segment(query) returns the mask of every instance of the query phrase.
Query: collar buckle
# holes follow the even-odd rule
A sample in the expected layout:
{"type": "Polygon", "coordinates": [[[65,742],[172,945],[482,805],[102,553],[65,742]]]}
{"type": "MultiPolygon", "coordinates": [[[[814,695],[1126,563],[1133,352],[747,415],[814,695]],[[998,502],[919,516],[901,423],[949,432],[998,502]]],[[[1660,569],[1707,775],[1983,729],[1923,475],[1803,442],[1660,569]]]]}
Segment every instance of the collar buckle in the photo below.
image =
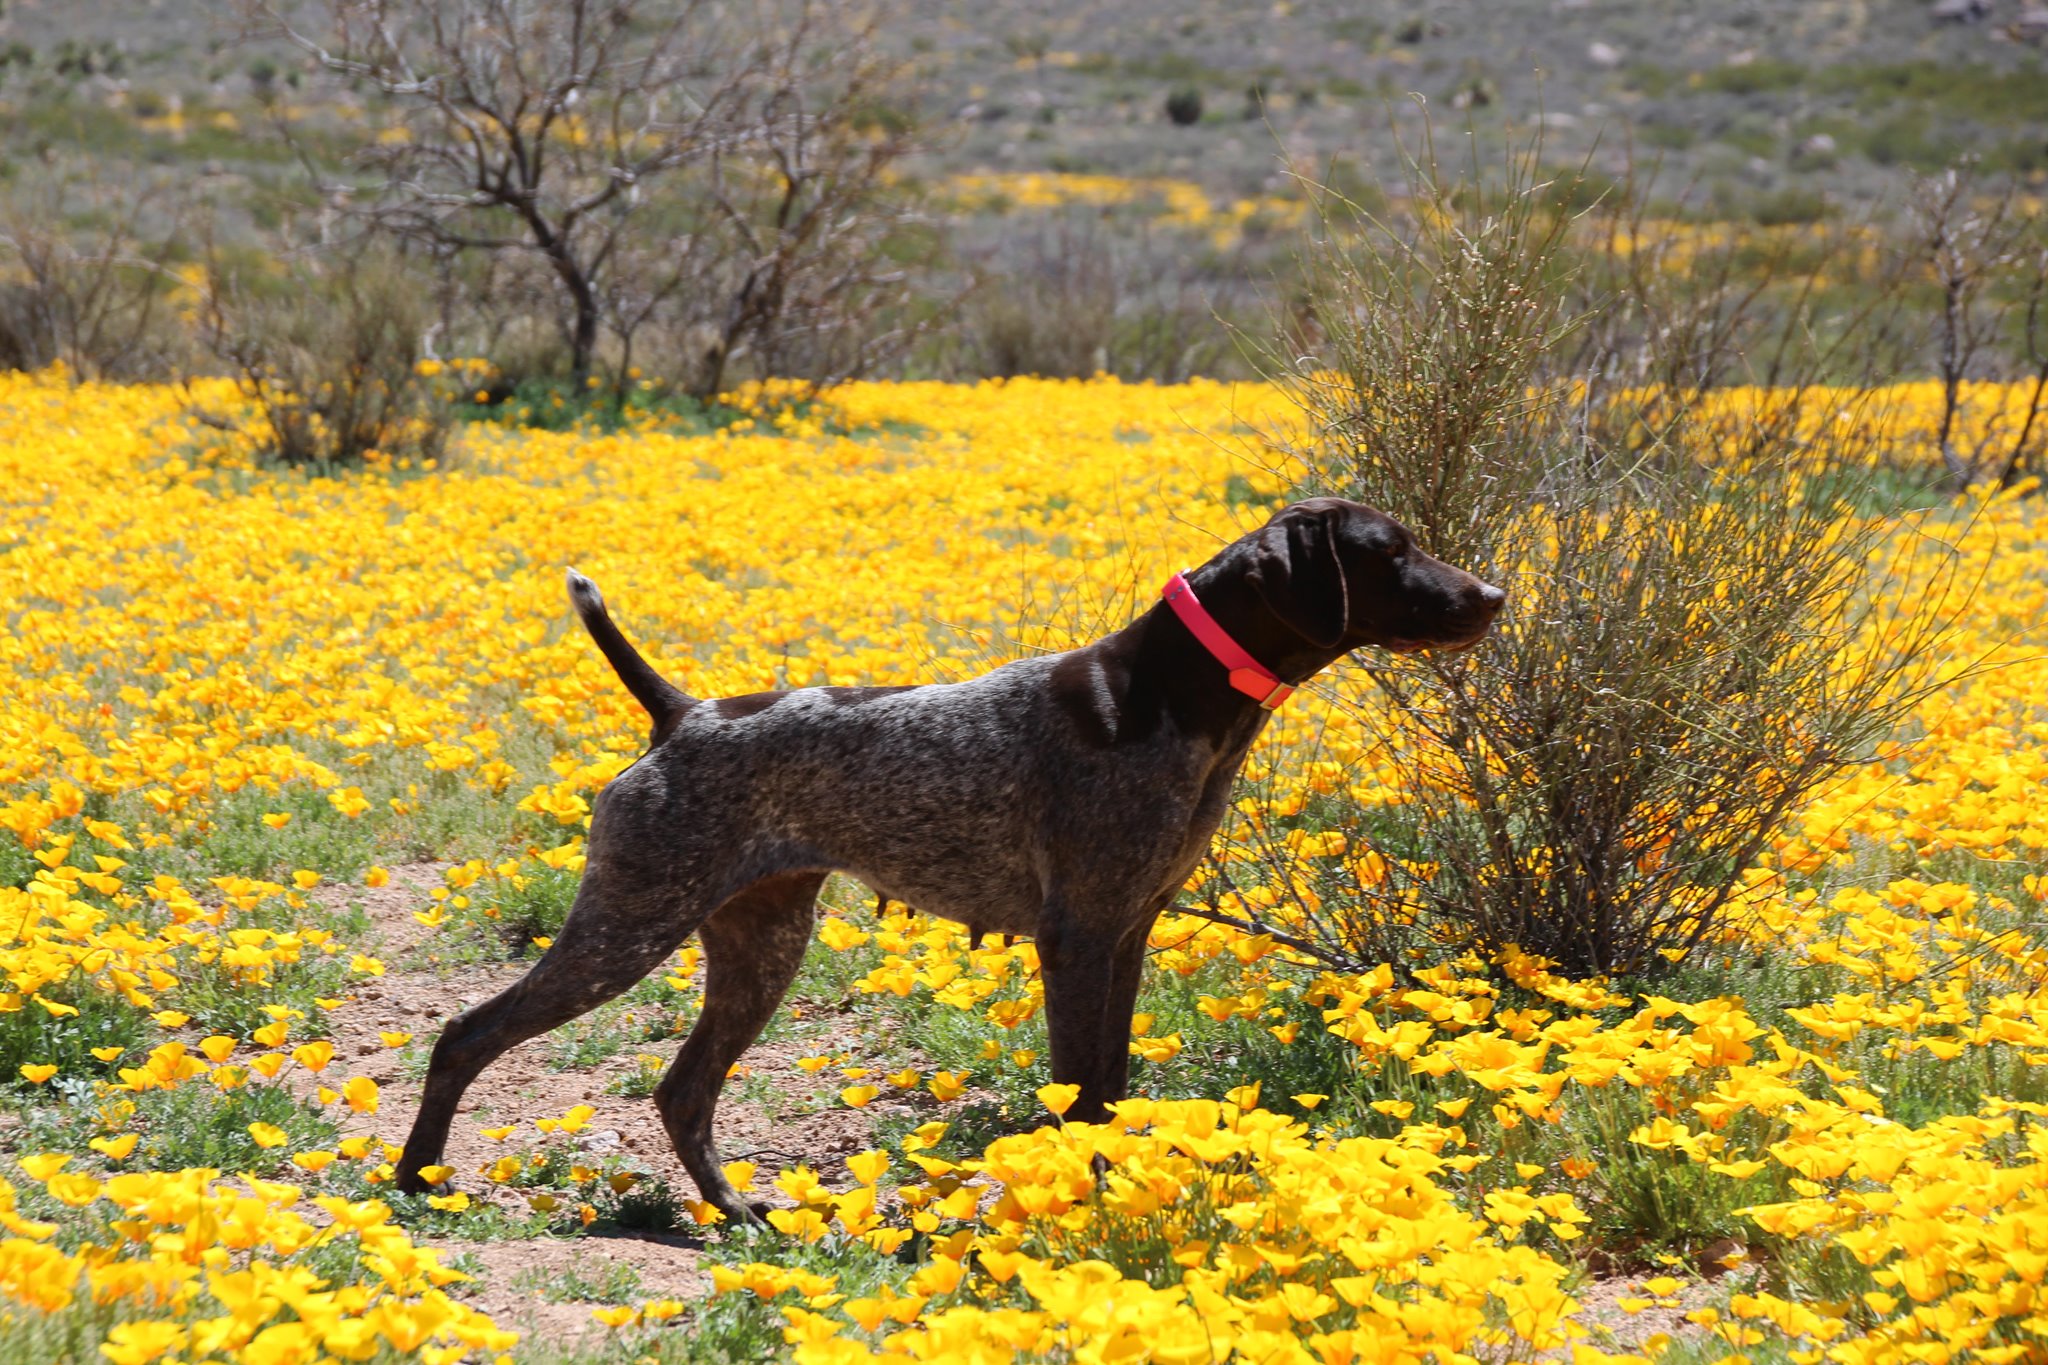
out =
{"type": "Polygon", "coordinates": [[[1262,709],[1273,711],[1285,702],[1296,689],[1262,670],[1240,668],[1229,671],[1228,680],[1233,688],[1256,700],[1262,709]]]}

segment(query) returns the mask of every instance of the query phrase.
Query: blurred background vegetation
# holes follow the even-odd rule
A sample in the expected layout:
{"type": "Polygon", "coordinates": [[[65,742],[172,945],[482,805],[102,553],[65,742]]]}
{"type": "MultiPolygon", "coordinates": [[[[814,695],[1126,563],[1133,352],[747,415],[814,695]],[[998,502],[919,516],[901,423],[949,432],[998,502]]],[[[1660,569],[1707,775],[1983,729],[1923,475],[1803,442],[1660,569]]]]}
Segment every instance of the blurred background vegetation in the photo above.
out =
{"type": "MultiPolygon", "coordinates": [[[[2007,380],[2048,373],[2040,196],[2048,190],[2048,8],[2017,0],[1714,0],[1660,7],[1601,0],[1279,0],[1263,5],[897,0],[878,8],[789,0],[763,5],[566,0],[6,0],[0,15],[0,363],[32,369],[60,360],[78,377],[236,376],[289,459],[346,457],[461,413],[550,423],[643,410],[699,421],[721,391],[771,372],[818,388],[849,377],[1119,376],[1131,380],[1253,377],[1273,336],[1314,344],[1313,237],[1411,213],[1408,165],[1433,127],[1437,155],[1458,168],[1528,144],[1573,227],[1558,262],[1585,289],[1640,295],[1642,267],[1715,277],[1757,335],[1885,310],[1888,375],[2007,380]],[[436,389],[412,372],[474,359],[436,389]]],[[[1731,333],[1712,382],[1739,382],[1750,346],[1731,333]]],[[[1953,475],[1997,457],[1995,452],[1953,451],[1953,475]]],[[[1862,349],[1840,378],[1870,377],[1862,349]]]]}

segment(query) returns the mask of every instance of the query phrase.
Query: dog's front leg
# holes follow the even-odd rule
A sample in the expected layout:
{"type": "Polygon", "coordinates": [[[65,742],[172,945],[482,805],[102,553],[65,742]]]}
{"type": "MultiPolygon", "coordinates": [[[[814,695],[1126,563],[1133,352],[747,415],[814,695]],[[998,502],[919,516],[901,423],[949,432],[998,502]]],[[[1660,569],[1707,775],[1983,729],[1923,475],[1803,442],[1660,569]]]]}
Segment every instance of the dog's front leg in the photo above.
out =
{"type": "Polygon", "coordinates": [[[1102,1122],[1108,1117],[1107,1106],[1126,1097],[1130,1025],[1153,914],[1123,907],[1080,913],[1056,897],[1044,910],[1036,942],[1044,985],[1053,1078],[1058,1083],[1078,1085],[1081,1094],[1063,1117],[1082,1122],[1102,1122]]]}
{"type": "Polygon", "coordinates": [[[1115,950],[1109,994],[1105,999],[1100,1029],[1099,1080],[1104,1105],[1127,1098],[1132,1021],[1152,926],[1159,913],[1155,910],[1141,916],[1127,931],[1115,950]]]}

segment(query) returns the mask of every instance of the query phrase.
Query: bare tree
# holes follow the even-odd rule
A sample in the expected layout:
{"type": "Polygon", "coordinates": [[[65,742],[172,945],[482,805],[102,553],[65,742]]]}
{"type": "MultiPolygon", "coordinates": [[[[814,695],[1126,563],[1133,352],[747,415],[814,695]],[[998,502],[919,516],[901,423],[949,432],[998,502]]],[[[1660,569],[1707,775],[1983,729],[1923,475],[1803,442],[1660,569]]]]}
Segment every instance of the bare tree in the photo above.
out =
{"type": "Polygon", "coordinates": [[[1952,484],[1962,488],[1986,476],[1995,459],[1988,449],[1999,428],[1995,423],[1972,451],[1958,449],[1958,428],[1968,403],[1962,386],[1969,379],[2004,377],[2000,346],[2015,342],[2036,381],[2021,417],[2020,434],[2000,468],[2001,484],[2009,485],[2021,467],[2048,388],[2048,356],[2043,356],[2043,295],[2048,292],[2048,251],[2035,239],[2039,229],[2018,184],[1987,185],[1968,161],[1920,181],[1913,202],[1908,246],[1939,288],[1940,314],[1935,328],[1936,368],[1944,393],[1935,442],[1952,484]]]}
{"type": "Polygon", "coordinates": [[[368,85],[388,100],[400,126],[358,154],[371,185],[329,185],[376,228],[442,253],[522,253],[543,260],[556,286],[557,309],[575,377],[590,375],[607,325],[632,336],[677,295],[718,289],[725,314],[717,371],[739,341],[780,334],[773,325],[799,295],[790,281],[846,243],[845,225],[886,188],[883,172],[910,145],[905,131],[872,137],[870,115],[898,95],[900,66],[880,51],[875,17],[826,0],[782,0],[730,7],[711,0],[314,0],[294,8],[273,0],[245,0],[257,31],[286,37],[330,71],[368,85]],[[776,209],[766,221],[729,201],[774,185],[776,209]]]}

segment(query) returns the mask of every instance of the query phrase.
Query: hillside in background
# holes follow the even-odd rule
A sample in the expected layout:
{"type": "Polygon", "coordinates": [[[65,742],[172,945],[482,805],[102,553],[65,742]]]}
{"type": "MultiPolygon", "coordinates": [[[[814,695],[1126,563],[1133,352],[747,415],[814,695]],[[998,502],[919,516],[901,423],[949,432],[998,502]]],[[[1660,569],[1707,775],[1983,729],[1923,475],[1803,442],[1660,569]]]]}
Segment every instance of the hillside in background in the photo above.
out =
{"type": "Polygon", "coordinates": [[[1628,158],[1661,161],[1669,184],[1701,184],[1725,207],[1791,192],[1853,202],[1881,191],[1892,168],[1933,168],[1966,151],[1999,165],[2038,172],[2048,165],[2047,9],[1988,3],[1974,22],[1940,22],[1921,0],[1644,4],[1615,0],[1452,0],[1428,5],[1282,1],[1268,5],[1003,5],[970,20],[955,5],[923,4],[915,42],[929,43],[961,137],[949,154],[963,163],[1018,168],[1187,176],[1238,194],[1279,187],[1274,142],[1303,167],[1370,152],[1384,140],[1388,111],[1410,118],[1418,94],[1447,128],[1468,112],[1477,125],[1543,120],[1561,163],[1593,153],[1596,165],[1617,172],[1628,158]],[[1178,88],[1202,95],[1201,121],[1178,128],[1166,118],[1165,101],[1178,88]]]}
{"type": "MultiPolygon", "coordinates": [[[[1444,0],[1432,4],[1305,0],[1104,5],[1048,0],[977,6],[914,0],[889,31],[920,61],[926,116],[940,136],[928,162],[934,170],[1045,171],[1193,179],[1215,195],[1241,196],[1286,189],[1281,152],[1305,168],[1371,155],[1385,143],[1389,118],[1414,119],[1418,95],[1444,128],[1544,121],[1552,154],[1563,164],[1589,154],[1610,174],[1629,160],[1659,163],[1664,186],[1699,185],[1725,213],[1791,196],[1852,205],[1882,193],[1897,169],[1931,169],[1969,152],[1991,167],[2040,174],[2048,164],[2048,7],[2015,0],[1725,0],[1660,5],[1614,0],[1444,0]],[[1185,127],[1168,118],[1167,100],[1179,91],[1199,95],[1200,115],[1185,127]]],[[[350,101],[289,52],[238,43],[224,6],[149,0],[10,0],[0,21],[7,156],[67,150],[222,177],[224,193],[281,169],[277,154],[250,144],[261,101],[275,93],[350,101]]]]}

